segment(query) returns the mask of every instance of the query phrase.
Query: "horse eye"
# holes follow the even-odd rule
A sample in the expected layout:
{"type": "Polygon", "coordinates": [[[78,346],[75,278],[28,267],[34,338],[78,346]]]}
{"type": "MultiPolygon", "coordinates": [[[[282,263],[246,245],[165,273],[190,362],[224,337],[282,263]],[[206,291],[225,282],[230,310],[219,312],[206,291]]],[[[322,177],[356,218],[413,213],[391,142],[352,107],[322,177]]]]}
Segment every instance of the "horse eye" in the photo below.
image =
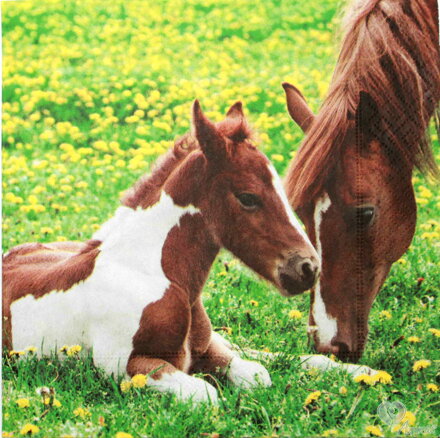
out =
{"type": "Polygon", "coordinates": [[[356,210],[356,224],[358,224],[363,227],[369,226],[374,217],[375,210],[374,207],[367,206],[369,207],[357,207],[356,210]]]}
{"type": "Polygon", "coordinates": [[[260,198],[257,195],[249,193],[242,193],[235,195],[238,200],[242,206],[246,209],[251,210],[255,209],[261,206],[262,203],[260,198]]]}

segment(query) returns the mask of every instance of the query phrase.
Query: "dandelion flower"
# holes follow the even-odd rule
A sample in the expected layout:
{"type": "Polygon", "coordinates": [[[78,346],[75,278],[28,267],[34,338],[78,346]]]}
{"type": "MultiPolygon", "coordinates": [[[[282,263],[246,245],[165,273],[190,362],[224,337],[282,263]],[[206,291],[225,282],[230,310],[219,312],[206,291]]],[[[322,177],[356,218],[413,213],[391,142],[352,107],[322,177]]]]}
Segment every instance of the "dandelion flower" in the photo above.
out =
{"type": "Polygon", "coordinates": [[[250,300],[251,307],[252,306],[258,307],[259,306],[259,302],[255,300],[250,300]]]}
{"type": "Polygon", "coordinates": [[[29,399],[25,398],[21,398],[16,400],[16,404],[21,408],[26,408],[30,406],[30,402],[29,399]]]}
{"type": "Polygon", "coordinates": [[[294,319],[298,319],[302,317],[302,313],[300,311],[296,310],[291,310],[288,315],[290,318],[294,319]]]}
{"type": "Polygon", "coordinates": [[[339,393],[342,395],[348,394],[346,393],[348,392],[346,387],[345,386],[341,386],[343,387],[339,388],[339,393]]]}
{"type": "Polygon", "coordinates": [[[24,426],[23,427],[20,432],[21,435],[30,435],[37,434],[39,431],[40,430],[38,426],[31,424],[30,425],[29,423],[24,426]]]}
{"type": "Polygon", "coordinates": [[[414,363],[412,368],[414,372],[416,372],[426,368],[430,366],[431,365],[431,361],[422,359],[424,360],[419,360],[414,363]]]}
{"type": "Polygon", "coordinates": [[[123,432],[117,432],[115,436],[115,438],[133,438],[133,436],[131,434],[123,432]]]}
{"type": "Polygon", "coordinates": [[[407,338],[408,342],[413,343],[420,343],[421,341],[421,339],[419,337],[415,336],[411,336],[407,338]]]}
{"type": "Polygon", "coordinates": [[[379,437],[383,437],[384,436],[379,426],[370,425],[365,428],[366,432],[367,432],[371,435],[379,437]]]}
{"type": "Polygon", "coordinates": [[[439,391],[439,387],[435,384],[431,383],[428,383],[426,386],[429,391],[433,392],[437,392],[439,391]]]}
{"type": "Polygon", "coordinates": [[[428,331],[434,335],[434,336],[439,337],[440,337],[440,329],[433,328],[429,328],[428,331]]]}
{"type": "Polygon", "coordinates": [[[376,381],[373,376],[372,376],[365,374],[361,374],[359,375],[354,377],[354,382],[367,385],[373,386],[376,382],[376,381]]]}
{"type": "Polygon", "coordinates": [[[68,348],[67,353],[68,356],[73,356],[78,354],[82,349],[83,348],[79,345],[75,345],[68,348]]]}
{"type": "Polygon", "coordinates": [[[47,406],[50,405],[58,408],[62,406],[61,402],[58,399],[54,398],[53,399],[51,405],[50,402],[50,397],[44,397],[43,400],[43,404],[47,406]]]}
{"type": "Polygon", "coordinates": [[[90,411],[87,409],[79,407],[73,411],[73,414],[78,417],[85,418],[91,415],[90,411]]]}
{"type": "Polygon", "coordinates": [[[123,393],[127,392],[131,389],[132,383],[131,381],[122,381],[120,384],[120,388],[123,393]]]}
{"type": "Polygon", "coordinates": [[[131,378],[131,382],[135,388],[140,388],[145,386],[147,382],[147,376],[143,374],[137,374],[131,378]]]}
{"type": "Polygon", "coordinates": [[[388,373],[385,371],[379,371],[373,376],[372,377],[375,382],[383,383],[384,384],[388,384],[392,383],[392,376],[388,373]]]}
{"type": "Polygon", "coordinates": [[[323,437],[327,437],[336,436],[338,435],[338,431],[335,429],[330,429],[325,431],[324,431],[322,435],[323,437]]]}
{"type": "Polygon", "coordinates": [[[304,406],[310,405],[311,404],[317,401],[321,395],[322,394],[321,391],[314,391],[306,397],[304,404],[304,406]]]}
{"type": "Polygon", "coordinates": [[[383,319],[388,319],[388,320],[392,318],[392,316],[390,312],[386,310],[384,310],[380,312],[379,316],[383,319]]]}

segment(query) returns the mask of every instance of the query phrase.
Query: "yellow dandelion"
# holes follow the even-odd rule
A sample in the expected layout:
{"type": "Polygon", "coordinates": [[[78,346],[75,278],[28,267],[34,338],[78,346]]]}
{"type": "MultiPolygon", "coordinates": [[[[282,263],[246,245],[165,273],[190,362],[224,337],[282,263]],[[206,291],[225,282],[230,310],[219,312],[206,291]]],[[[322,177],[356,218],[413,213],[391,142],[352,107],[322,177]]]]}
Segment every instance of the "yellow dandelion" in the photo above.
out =
{"type": "Polygon", "coordinates": [[[331,429],[324,431],[322,434],[323,437],[327,437],[336,436],[338,435],[338,431],[335,429],[331,429]]]}
{"type": "Polygon", "coordinates": [[[416,418],[414,414],[412,412],[408,411],[407,411],[400,422],[403,423],[407,423],[411,426],[414,426],[416,422],[416,418]]]}
{"type": "Polygon", "coordinates": [[[369,434],[373,436],[382,437],[384,436],[380,428],[380,427],[372,425],[368,425],[370,426],[366,426],[365,431],[369,433],[369,434]]]}
{"type": "Polygon", "coordinates": [[[69,348],[69,346],[67,345],[63,345],[59,350],[59,352],[63,353],[67,353],[67,352],[69,348]]]}
{"type": "Polygon", "coordinates": [[[146,375],[142,374],[137,374],[131,378],[131,382],[133,386],[133,387],[138,388],[144,387],[146,385],[147,381],[148,380],[146,375]]]}
{"type": "Polygon", "coordinates": [[[58,399],[54,398],[52,399],[52,403],[49,402],[51,401],[50,397],[44,397],[43,400],[43,404],[47,406],[51,406],[56,407],[58,408],[62,406],[61,402],[58,399]]]}
{"type": "Polygon", "coordinates": [[[91,415],[90,411],[87,409],[81,407],[77,407],[73,412],[74,415],[78,417],[85,418],[91,415]]]}
{"type": "Polygon", "coordinates": [[[343,387],[339,388],[339,393],[342,395],[348,394],[346,393],[348,392],[346,387],[345,386],[341,386],[343,387]]]}
{"type": "Polygon", "coordinates": [[[439,387],[435,384],[431,383],[428,383],[426,386],[429,391],[433,392],[437,392],[439,391],[439,387]]]}
{"type": "Polygon", "coordinates": [[[291,310],[290,312],[289,310],[288,316],[293,319],[300,319],[302,316],[302,312],[301,312],[298,310],[291,310]]]}
{"type": "Polygon", "coordinates": [[[392,317],[391,313],[389,311],[385,310],[384,310],[380,312],[379,316],[383,319],[391,319],[392,317]]]}
{"type": "Polygon", "coordinates": [[[259,306],[259,302],[255,300],[250,300],[251,307],[252,306],[258,307],[259,306]]]}
{"type": "Polygon", "coordinates": [[[392,383],[392,376],[388,373],[385,371],[378,371],[372,378],[376,384],[376,382],[377,382],[385,384],[389,384],[392,383]]]}
{"type": "Polygon", "coordinates": [[[421,339],[419,337],[415,336],[411,336],[407,338],[407,341],[411,343],[420,343],[421,341],[421,339]]]}
{"type": "Polygon", "coordinates": [[[272,161],[280,162],[284,161],[284,159],[283,155],[279,154],[272,154],[271,157],[272,161]]]}
{"type": "Polygon", "coordinates": [[[359,375],[354,377],[354,382],[367,385],[373,386],[376,382],[376,380],[372,376],[365,374],[361,374],[359,375]]]}
{"type": "Polygon", "coordinates": [[[33,354],[37,352],[37,348],[33,346],[30,346],[25,348],[25,352],[33,354]]]}
{"type": "Polygon", "coordinates": [[[130,434],[125,432],[117,432],[115,436],[115,438],[132,438],[134,437],[130,434]]]}
{"type": "Polygon", "coordinates": [[[9,351],[9,357],[21,356],[25,354],[25,352],[24,351],[20,351],[13,350],[9,351]]]}
{"type": "Polygon", "coordinates": [[[414,363],[412,368],[414,372],[416,372],[426,368],[430,366],[432,361],[423,359],[424,360],[419,360],[414,363]]]}
{"type": "Polygon", "coordinates": [[[17,404],[19,408],[26,408],[30,406],[30,402],[29,399],[25,398],[21,398],[16,400],[16,404],[17,404]]]}
{"type": "Polygon", "coordinates": [[[31,424],[30,425],[29,423],[22,427],[21,431],[20,429],[20,434],[23,435],[33,435],[38,433],[40,429],[39,428],[38,426],[31,424]]]}
{"type": "Polygon", "coordinates": [[[123,393],[127,392],[131,389],[132,383],[131,381],[122,381],[120,384],[120,388],[123,393]]]}
{"type": "Polygon", "coordinates": [[[13,432],[9,432],[3,431],[2,434],[2,438],[12,438],[14,437],[14,433],[13,432]]]}
{"type": "Polygon", "coordinates": [[[321,391],[314,391],[306,397],[304,404],[304,406],[310,405],[311,404],[317,401],[321,395],[322,394],[321,391]]]}
{"type": "Polygon", "coordinates": [[[83,348],[79,345],[75,345],[68,348],[66,354],[69,356],[73,356],[79,354],[79,353],[82,349],[83,348]]]}
{"type": "Polygon", "coordinates": [[[434,335],[434,336],[439,337],[440,337],[440,329],[433,328],[429,328],[428,331],[434,335]]]}

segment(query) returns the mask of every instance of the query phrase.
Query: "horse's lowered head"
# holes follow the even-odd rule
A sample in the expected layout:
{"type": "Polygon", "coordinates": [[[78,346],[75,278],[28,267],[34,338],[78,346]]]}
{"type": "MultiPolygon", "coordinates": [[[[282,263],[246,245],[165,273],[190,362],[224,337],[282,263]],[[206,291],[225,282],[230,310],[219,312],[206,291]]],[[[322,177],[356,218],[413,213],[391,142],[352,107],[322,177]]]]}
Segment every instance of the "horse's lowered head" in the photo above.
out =
{"type": "Polygon", "coordinates": [[[414,235],[416,220],[416,206],[411,177],[413,168],[436,170],[426,133],[429,120],[436,111],[440,97],[440,61],[435,16],[422,0],[412,2],[386,1],[359,2],[360,12],[353,14],[327,97],[316,117],[297,88],[290,84],[283,84],[286,93],[288,110],[292,118],[307,135],[289,170],[286,181],[286,189],[289,200],[303,222],[322,259],[322,275],[313,292],[309,322],[317,351],[323,353],[333,353],[343,359],[358,360],[365,346],[368,330],[368,317],[374,300],[386,278],[392,265],[408,248],[414,235]]]}
{"type": "Polygon", "coordinates": [[[241,103],[237,102],[229,110],[225,119],[221,122],[214,124],[203,114],[199,102],[195,101],[193,108],[193,134],[187,137],[185,141],[189,142],[196,140],[198,145],[181,165],[167,181],[164,187],[178,205],[192,204],[199,209],[215,243],[220,247],[225,247],[260,275],[274,284],[284,296],[290,296],[300,293],[312,287],[319,275],[320,263],[316,252],[295,216],[289,205],[279,176],[264,154],[256,148],[251,138],[251,131],[244,116],[241,103]],[[187,182],[184,186],[179,182],[180,176],[187,174],[187,182]]]}

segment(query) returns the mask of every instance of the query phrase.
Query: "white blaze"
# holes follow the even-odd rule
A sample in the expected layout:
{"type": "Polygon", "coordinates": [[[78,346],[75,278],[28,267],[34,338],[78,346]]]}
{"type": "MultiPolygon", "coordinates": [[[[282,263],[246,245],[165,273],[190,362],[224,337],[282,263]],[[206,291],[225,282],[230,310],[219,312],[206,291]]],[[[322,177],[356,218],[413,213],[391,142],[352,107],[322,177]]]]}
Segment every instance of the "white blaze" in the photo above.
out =
{"type": "MultiPolygon", "coordinates": [[[[320,280],[319,278],[315,286],[315,295],[312,309],[312,313],[317,329],[317,334],[321,343],[325,344],[329,344],[337,332],[337,320],[329,315],[327,314],[324,301],[323,301],[320,288],[320,280]]],[[[322,247],[320,239],[320,228],[323,216],[323,214],[327,211],[331,204],[331,200],[327,194],[325,194],[319,198],[316,204],[314,214],[314,219],[316,242],[316,246],[320,259],[322,259],[322,247]]]]}
{"type": "Polygon", "coordinates": [[[310,240],[299,221],[294,212],[288,201],[281,179],[272,164],[268,166],[272,176],[272,183],[274,187],[276,192],[281,200],[285,208],[286,213],[292,226],[296,229],[308,244],[313,248],[313,246],[310,240]]]}

